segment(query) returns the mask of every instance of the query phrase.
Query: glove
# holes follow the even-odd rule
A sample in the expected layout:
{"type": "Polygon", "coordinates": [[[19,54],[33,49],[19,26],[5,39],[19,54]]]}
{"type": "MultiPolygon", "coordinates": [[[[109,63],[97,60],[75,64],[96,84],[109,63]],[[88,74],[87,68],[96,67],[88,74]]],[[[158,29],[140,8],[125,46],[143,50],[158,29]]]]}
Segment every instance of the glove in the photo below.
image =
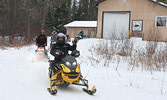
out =
{"type": "Polygon", "coordinates": [[[73,45],[76,45],[78,41],[77,39],[74,39],[74,41],[72,41],[73,45]]]}

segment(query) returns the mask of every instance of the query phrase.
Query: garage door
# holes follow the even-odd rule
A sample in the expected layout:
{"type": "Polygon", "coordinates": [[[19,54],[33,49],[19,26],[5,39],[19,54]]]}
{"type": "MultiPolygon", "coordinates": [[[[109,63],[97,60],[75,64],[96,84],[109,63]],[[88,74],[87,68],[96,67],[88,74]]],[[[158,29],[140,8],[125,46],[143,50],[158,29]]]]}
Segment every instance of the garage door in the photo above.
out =
{"type": "Polygon", "coordinates": [[[128,38],[129,24],[130,17],[129,12],[108,12],[110,13],[106,12],[108,13],[104,13],[103,18],[103,38],[107,38],[118,39],[128,38]]]}

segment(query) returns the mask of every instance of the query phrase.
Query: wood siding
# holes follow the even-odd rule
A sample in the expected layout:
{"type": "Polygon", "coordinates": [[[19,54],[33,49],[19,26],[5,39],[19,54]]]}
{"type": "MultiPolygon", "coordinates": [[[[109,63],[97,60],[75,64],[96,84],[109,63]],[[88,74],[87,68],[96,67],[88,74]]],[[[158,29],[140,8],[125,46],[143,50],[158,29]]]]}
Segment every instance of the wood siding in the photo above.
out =
{"type": "Polygon", "coordinates": [[[98,24],[97,37],[100,38],[101,38],[102,34],[102,30],[103,16],[103,12],[114,11],[129,11],[131,12],[130,19],[131,17],[130,24],[130,32],[132,35],[132,20],[143,20],[143,31],[138,33],[144,34],[144,37],[142,37],[146,40],[151,40],[158,39],[160,41],[167,41],[167,27],[156,27],[156,16],[167,16],[167,7],[162,6],[158,4],[152,2],[148,0],[127,0],[127,2],[123,2],[122,0],[105,0],[105,1],[99,4],[98,9],[98,24]]]}
{"type": "Polygon", "coordinates": [[[93,31],[98,29],[96,28],[73,28],[69,27],[67,30],[67,34],[71,35],[69,36],[73,38],[74,38],[76,34],[80,32],[81,30],[85,33],[83,34],[89,37],[94,37],[96,34],[97,33],[93,31]]]}

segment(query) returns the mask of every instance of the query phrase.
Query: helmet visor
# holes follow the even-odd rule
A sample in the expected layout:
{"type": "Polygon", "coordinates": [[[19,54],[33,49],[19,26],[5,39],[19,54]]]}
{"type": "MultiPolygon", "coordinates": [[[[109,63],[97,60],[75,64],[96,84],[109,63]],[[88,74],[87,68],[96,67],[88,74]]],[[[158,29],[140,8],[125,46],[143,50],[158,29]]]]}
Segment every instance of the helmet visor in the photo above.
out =
{"type": "Polygon", "coordinates": [[[63,37],[59,37],[58,39],[59,41],[63,41],[65,39],[63,37]]]}

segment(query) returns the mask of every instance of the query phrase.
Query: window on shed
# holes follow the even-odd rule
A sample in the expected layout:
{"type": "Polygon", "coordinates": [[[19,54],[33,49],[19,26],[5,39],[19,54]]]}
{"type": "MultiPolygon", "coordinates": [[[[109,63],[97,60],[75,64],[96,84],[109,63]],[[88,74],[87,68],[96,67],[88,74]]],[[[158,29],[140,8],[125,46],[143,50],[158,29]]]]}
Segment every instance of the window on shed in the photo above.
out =
{"type": "Polygon", "coordinates": [[[127,0],[122,0],[123,2],[127,2],[127,0]]]}
{"type": "Polygon", "coordinates": [[[157,16],[156,19],[156,27],[167,27],[167,16],[157,16]]]}

